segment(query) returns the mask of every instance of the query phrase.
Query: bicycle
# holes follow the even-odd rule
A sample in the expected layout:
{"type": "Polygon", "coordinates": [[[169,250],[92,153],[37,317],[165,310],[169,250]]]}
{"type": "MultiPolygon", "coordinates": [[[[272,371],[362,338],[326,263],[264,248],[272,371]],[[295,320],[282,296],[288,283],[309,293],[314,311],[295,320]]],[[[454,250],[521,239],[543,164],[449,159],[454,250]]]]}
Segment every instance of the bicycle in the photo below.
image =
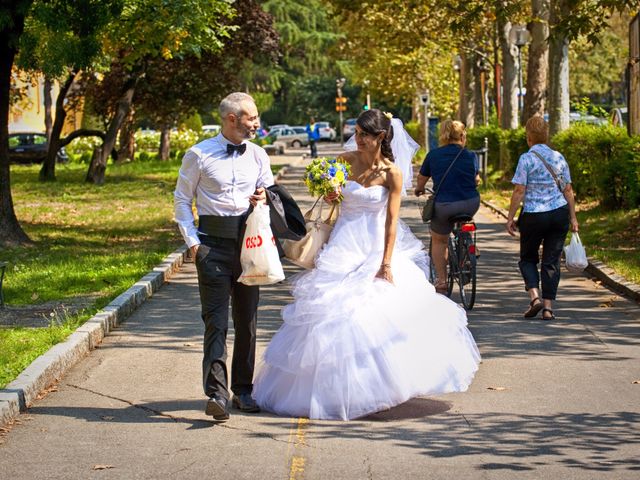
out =
{"type": "MultiPolygon", "coordinates": [[[[471,310],[475,304],[477,282],[476,227],[473,217],[466,215],[458,215],[450,218],[454,225],[448,240],[447,296],[450,297],[453,291],[454,283],[458,283],[462,305],[467,310],[471,310]]],[[[429,243],[430,267],[430,281],[435,285],[436,277],[435,267],[432,260],[432,244],[431,239],[429,243]]]]}

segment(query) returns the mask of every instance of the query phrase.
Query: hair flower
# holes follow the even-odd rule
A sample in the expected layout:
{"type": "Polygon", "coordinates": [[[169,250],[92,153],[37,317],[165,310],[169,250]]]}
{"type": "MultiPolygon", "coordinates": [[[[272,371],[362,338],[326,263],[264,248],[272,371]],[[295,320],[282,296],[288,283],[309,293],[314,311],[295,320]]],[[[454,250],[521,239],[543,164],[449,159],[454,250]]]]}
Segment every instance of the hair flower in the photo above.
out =
{"type": "Polygon", "coordinates": [[[389,112],[383,112],[383,113],[390,121],[393,117],[393,114],[389,112]]]}

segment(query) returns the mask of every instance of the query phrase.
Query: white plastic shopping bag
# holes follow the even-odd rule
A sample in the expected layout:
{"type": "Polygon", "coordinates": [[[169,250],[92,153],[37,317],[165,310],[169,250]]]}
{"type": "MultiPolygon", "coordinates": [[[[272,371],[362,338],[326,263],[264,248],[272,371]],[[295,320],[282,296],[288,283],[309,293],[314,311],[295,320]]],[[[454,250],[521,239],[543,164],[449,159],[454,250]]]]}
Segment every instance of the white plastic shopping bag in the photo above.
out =
{"type": "Polygon", "coordinates": [[[262,204],[258,204],[247,218],[246,229],[243,240],[240,259],[242,268],[242,273],[238,281],[246,285],[268,285],[282,281],[285,277],[276,245],[276,241],[272,232],[270,225],[269,206],[262,204]]]}
{"type": "Polygon", "coordinates": [[[581,273],[588,265],[588,261],[584,247],[577,232],[573,232],[570,242],[568,245],[564,247],[565,257],[565,263],[568,271],[575,273],[581,273]]]}

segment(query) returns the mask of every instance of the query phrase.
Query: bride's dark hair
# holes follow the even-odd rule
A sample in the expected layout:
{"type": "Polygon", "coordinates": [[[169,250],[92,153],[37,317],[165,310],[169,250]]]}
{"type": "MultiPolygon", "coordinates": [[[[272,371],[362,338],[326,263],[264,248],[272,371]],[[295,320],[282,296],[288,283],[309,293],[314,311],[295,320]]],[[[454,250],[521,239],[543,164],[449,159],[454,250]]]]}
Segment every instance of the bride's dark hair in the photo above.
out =
{"type": "Polygon", "coordinates": [[[391,124],[391,120],[380,110],[376,109],[372,109],[362,113],[358,118],[356,123],[364,132],[373,136],[377,136],[381,133],[385,134],[382,140],[381,147],[381,152],[383,156],[393,162],[395,161],[391,147],[391,141],[393,137],[393,128],[391,124]]]}

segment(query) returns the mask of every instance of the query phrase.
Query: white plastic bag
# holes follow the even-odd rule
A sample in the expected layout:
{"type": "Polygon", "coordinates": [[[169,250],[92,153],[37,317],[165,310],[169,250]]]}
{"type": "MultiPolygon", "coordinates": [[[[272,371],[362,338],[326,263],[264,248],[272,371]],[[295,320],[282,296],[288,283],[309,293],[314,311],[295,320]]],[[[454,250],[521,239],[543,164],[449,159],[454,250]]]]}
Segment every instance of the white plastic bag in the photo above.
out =
{"type": "Polygon", "coordinates": [[[589,264],[584,247],[577,232],[573,232],[570,242],[567,246],[564,247],[565,259],[565,263],[568,271],[575,273],[581,273],[589,264]]]}
{"type": "Polygon", "coordinates": [[[258,204],[248,218],[242,245],[240,258],[242,269],[242,273],[238,281],[246,285],[268,285],[282,281],[285,277],[273,234],[270,226],[269,207],[264,204],[258,204]]]}

